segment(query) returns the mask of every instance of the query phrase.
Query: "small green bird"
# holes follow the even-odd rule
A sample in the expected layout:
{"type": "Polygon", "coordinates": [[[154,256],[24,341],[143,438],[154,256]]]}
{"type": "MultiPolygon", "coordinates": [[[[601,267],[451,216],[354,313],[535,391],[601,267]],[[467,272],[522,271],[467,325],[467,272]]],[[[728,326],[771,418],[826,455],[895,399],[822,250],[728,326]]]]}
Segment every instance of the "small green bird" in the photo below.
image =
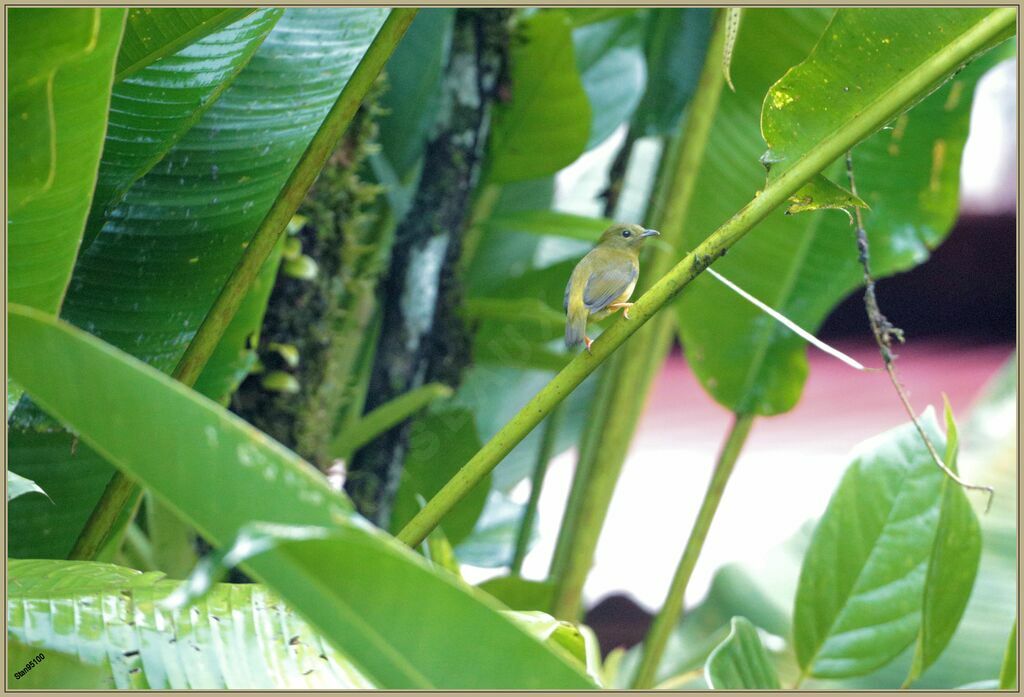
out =
{"type": "Polygon", "coordinates": [[[565,339],[566,346],[571,348],[584,342],[589,352],[592,340],[585,335],[588,321],[598,321],[622,308],[625,319],[629,319],[628,309],[634,304],[628,301],[637,283],[639,271],[639,251],[645,239],[661,233],[635,224],[615,224],[604,231],[595,247],[574,268],[565,291],[564,306],[567,316],[565,339]]]}

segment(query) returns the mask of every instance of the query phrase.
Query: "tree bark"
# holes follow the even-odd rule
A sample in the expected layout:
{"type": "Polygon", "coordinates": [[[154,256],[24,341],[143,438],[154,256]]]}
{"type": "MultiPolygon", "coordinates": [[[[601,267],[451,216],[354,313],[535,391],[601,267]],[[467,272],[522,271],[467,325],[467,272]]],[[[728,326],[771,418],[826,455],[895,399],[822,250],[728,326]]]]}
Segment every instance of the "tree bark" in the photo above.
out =
{"type": "Polygon", "coordinates": [[[325,471],[332,463],[328,447],[335,432],[340,414],[355,395],[359,356],[377,314],[377,287],[390,253],[390,228],[371,212],[381,188],[360,176],[377,137],[377,101],[382,89],[378,85],[368,96],[339,147],[324,168],[299,211],[306,219],[300,230],[285,241],[304,260],[284,260],[268,304],[257,351],[262,371],[247,378],[233,397],[231,407],[238,414],[325,471]],[[310,260],[316,265],[313,275],[296,275],[303,265],[310,269],[310,260]],[[298,363],[287,360],[293,350],[298,363]]]}
{"type": "MultiPolygon", "coordinates": [[[[489,128],[491,107],[497,95],[507,55],[509,10],[485,9],[462,9],[456,13],[451,47],[442,88],[442,107],[424,154],[424,169],[410,210],[398,228],[392,263],[383,290],[386,300],[366,407],[368,411],[430,380],[457,386],[469,361],[470,337],[459,316],[463,291],[458,275],[463,238],[473,194],[479,180],[489,128]]],[[[361,512],[381,526],[387,525],[408,444],[411,423],[407,420],[360,450],[350,467],[346,487],[361,512]]]]}

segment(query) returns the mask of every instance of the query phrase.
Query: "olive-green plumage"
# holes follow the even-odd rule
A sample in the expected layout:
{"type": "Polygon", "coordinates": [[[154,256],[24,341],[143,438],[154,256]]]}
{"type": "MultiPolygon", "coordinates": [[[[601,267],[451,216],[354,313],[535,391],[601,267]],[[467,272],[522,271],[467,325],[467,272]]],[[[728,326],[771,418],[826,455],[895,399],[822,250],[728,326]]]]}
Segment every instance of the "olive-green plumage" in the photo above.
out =
{"type": "Polygon", "coordinates": [[[639,251],[645,239],[660,233],[634,224],[616,224],[605,230],[595,247],[575,267],[567,285],[564,298],[564,306],[567,316],[565,343],[570,348],[584,342],[589,350],[591,340],[585,335],[588,321],[597,321],[622,308],[628,320],[629,299],[635,287],[639,273],[639,251]]]}

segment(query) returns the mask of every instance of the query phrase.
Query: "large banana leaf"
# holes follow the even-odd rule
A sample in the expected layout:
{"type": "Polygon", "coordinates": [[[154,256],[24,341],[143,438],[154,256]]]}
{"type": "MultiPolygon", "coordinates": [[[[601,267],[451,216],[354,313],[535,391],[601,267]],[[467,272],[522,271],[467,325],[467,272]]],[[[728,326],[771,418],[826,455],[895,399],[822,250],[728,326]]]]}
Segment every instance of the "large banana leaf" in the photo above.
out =
{"type": "Polygon", "coordinates": [[[72,9],[14,8],[9,13],[8,145],[9,180],[8,199],[8,300],[55,313],[60,309],[81,240],[103,142],[115,59],[122,32],[125,9],[76,8],[72,9]]]}
{"type": "MultiPolygon", "coordinates": [[[[154,169],[132,185],[124,200],[109,213],[103,231],[79,257],[62,316],[164,371],[170,371],[195,332],[252,234],[385,18],[386,9],[289,9],[261,46],[258,38],[273,24],[276,11],[262,11],[211,38],[218,60],[235,61],[239,52],[261,47],[227,89],[154,169]],[[224,55],[219,36],[237,48],[224,55]]],[[[24,430],[10,454],[16,472],[50,486],[58,471],[79,458],[83,485],[57,487],[54,508],[26,503],[28,519],[18,523],[50,531],[39,551],[23,548],[32,537],[20,538],[19,553],[29,556],[65,554],[81,527],[67,524],[85,520],[99,496],[92,484],[113,470],[86,449],[81,455],[71,455],[71,438],[34,433],[25,423],[24,407],[14,414],[15,427],[24,430]],[[44,461],[32,456],[31,451],[41,448],[49,455],[44,461]],[[77,493],[94,492],[93,496],[71,496],[73,487],[77,493]]],[[[277,262],[272,256],[198,383],[210,398],[223,399],[252,365],[252,340],[258,333],[277,262]]],[[[202,65],[174,56],[146,69],[122,85],[165,84],[180,66],[185,99],[209,76],[202,65]]],[[[40,264],[38,252],[12,249],[12,255],[40,264]]],[[[159,101],[138,106],[153,115],[163,107],[159,101]]],[[[216,77],[229,79],[233,72],[215,72],[216,77]]]]}
{"type": "Polygon", "coordinates": [[[195,332],[245,246],[385,18],[386,9],[288,9],[246,67],[225,92],[152,171],[132,185],[121,204],[110,212],[102,232],[78,260],[63,317],[166,372],[172,368],[195,332]]]}
{"type": "MultiPolygon", "coordinates": [[[[281,10],[269,9],[255,12],[244,10],[245,17],[142,69],[130,78],[115,84],[111,100],[110,119],[86,233],[86,246],[95,238],[110,211],[132,184],[156,164],[200,118],[224,91],[248,62],[281,16],[281,10]]],[[[197,13],[190,9],[157,9],[155,17],[132,9],[128,27],[129,36],[141,21],[155,22],[167,13],[197,13]]],[[[212,12],[234,14],[238,12],[220,10],[212,12]]],[[[126,46],[119,56],[124,59],[126,46]]]]}
{"type": "MultiPolygon", "coordinates": [[[[17,648],[9,653],[15,667],[25,662],[14,659],[43,652],[47,667],[34,675],[33,688],[202,689],[371,689],[375,687],[355,666],[282,601],[278,595],[259,584],[215,584],[187,608],[171,601],[182,585],[157,573],[145,573],[109,564],[44,560],[11,560],[9,569],[8,638],[17,648]],[[58,652],[67,659],[59,666],[50,661],[58,652]]],[[[502,613],[557,652],[561,652],[584,668],[601,664],[592,632],[538,612],[506,612],[502,613]]]]}
{"type": "Polygon", "coordinates": [[[378,685],[390,688],[584,688],[591,684],[581,672],[503,616],[485,594],[461,584],[355,514],[349,500],[333,490],[312,466],[233,415],[158,371],[66,323],[51,319],[32,309],[15,306],[11,308],[10,371],[38,404],[81,435],[81,439],[138,482],[213,543],[225,547],[254,521],[305,529],[307,535],[252,557],[244,568],[277,592],[378,685]]]}
{"type": "Polygon", "coordinates": [[[120,81],[159,60],[176,52],[231,23],[242,19],[253,12],[253,8],[173,8],[147,7],[134,8],[129,11],[126,29],[117,60],[116,79],[120,81]]]}
{"type": "MultiPolygon", "coordinates": [[[[973,91],[978,79],[997,57],[992,54],[974,62],[942,88],[855,149],[854,158],[859,194],[872,208],[864,214],[871,247],[872,270],[878,278],[920,264],[948,232],[956,216],[960,157],[966,137],[973,91]]],[[[765,93],[790,67],[804,59],[818,41],[834,11],[755,9],[746,11],[731,65],[737,92],[723,92],[695,188],[694,200],[684,237],[688,247],[696,244],[765,185],[765,173],[758,160],[766,147],[757,126],[765,93]]],[[[678,305],[679,327],[689,362],[712,397],[733,411],[773,414],[789,410],[799,398],[807,372],[805,342],[711,278],[698,278],[683,294],[678,305]]],[[[806,328],[814,332],[834,305],[861,283],[854,232],[845,213],[836,210],[788,216],[777,210],[713,268],[806,328]]],[[[950,9],[914,10],[910,15],[890,9],[842,10],[837,13],[863,13],[862,20],[898,32],[909,23],[930,23],[938,28],[958,15],[950,9]]],[[[875,90],[904,78],[906,71],[879,71],[861,52],[851,50],[844,55],[875,90]]],[[[854,80],[844,101],[843,114],[856,104],[867,107],[871,96],[854,80]]],[[[937,28],[927,41],[943,43],[954,37],[937,28]]],[[[816,109],[808,117],[832,119],[832,109],[816,109]]],[[[821,42],[854,40],[844,34],[835,39],[830,31],[821,42]]],[[[846,26],[837,19],[837,31],[846,26]]]]}
{"type": "MultiPolygon", "coordinates": [[[[63,684],[64,688],[171,689],[343,689],[375,687],[366,677],[273,593],[259,584],[218,585],[192,607],[173,609],[162,603],[181,584],[156,573],[145,573],[101,563],[12,559],[8,568],[8,636],[45,654],[59,651],[97,669],[98,684],[63,684]]],[[[64,670],[43,662],[35,687],[54,687],[62,680],[64,670]]]]}

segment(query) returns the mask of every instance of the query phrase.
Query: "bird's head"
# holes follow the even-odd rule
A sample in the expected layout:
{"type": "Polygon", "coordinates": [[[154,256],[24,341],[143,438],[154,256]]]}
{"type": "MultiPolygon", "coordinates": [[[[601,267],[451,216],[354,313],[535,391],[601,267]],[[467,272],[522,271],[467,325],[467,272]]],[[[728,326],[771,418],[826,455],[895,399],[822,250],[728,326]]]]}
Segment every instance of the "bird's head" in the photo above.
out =
{"type": "Polygon", "coordinates": [[[638,250],[646,238],[661,234],[654,230],[644,228],[636,224],[615,224],[605,230],[598,241],[598,245],[607,247],[638,250]]]}

